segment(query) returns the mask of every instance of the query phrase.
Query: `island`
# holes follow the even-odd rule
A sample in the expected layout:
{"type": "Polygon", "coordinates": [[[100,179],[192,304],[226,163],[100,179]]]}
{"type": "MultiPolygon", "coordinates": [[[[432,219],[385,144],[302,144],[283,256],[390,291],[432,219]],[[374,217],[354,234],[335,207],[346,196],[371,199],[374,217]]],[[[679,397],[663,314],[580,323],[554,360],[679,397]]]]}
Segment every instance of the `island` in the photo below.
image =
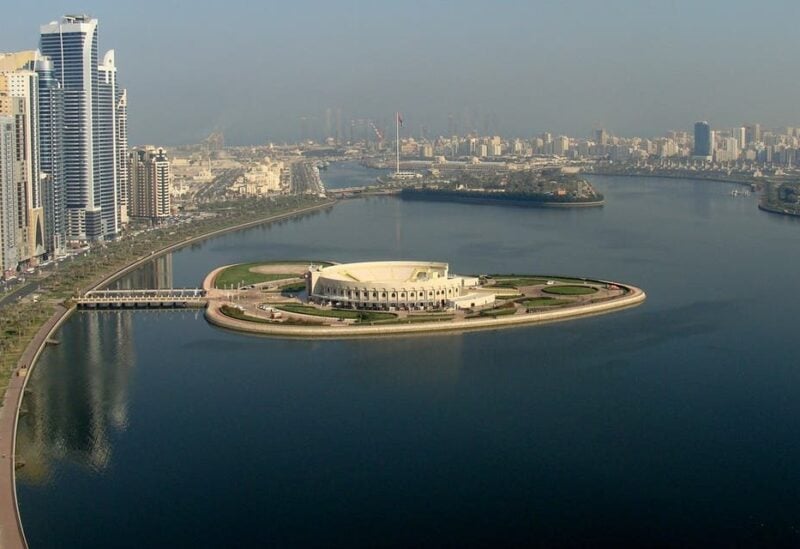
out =
{"type": "Polygon", "coordinates": [[[542,170],[525,170],[481,173],[463,172],[446,179],[430,176],[412,184],[403,186],[400,193],[402,199],[487,203],[535,207],[590,207],[603,206],[604,196],[595,189],[589,181],[579,176],[578,170],[567,168],[542,170]]]}
{"type": "Polygon", "coordinates": [[[596,279],[524,274],[457,275],[450,272],[448,263],[429,261],[376,261],[341,264],[329,261],[273,261],[231,265],[217,268],[206,276],[203,286],[207,300],[205,315],[209,322],[220,327],[248,333],[285,337],[327,338],[369,336],[489,329],[526,324],[550,322],[606,313],[641,304],[646,298],[644,291],[628,284],[596,279]]]}
{"type": "Polygon", "coordinates": [[[764,211],[785,215],[796,216],[800,216],[800,181],[794,180],[781,182],[773,181],[768,181],[764,186],[764,190],[759,202],[759,208],[764,211]]]}

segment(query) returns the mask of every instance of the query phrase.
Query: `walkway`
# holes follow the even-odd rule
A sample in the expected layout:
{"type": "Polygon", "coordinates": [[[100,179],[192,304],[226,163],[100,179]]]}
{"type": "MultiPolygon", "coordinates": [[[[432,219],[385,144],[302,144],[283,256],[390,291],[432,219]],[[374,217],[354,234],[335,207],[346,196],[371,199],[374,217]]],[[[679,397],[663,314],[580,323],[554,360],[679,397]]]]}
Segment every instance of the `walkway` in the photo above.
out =
{"type": "Polygon", "coordinates": [[[0,413],[0,547],[6,549],[27,548],[25,537],[19,517],[16,493],[16,483],[14,458],[17,420],[27,380],[28,367],[34,363],[50,334],[65,317],[68,310],[59,304],[54,313],[38,331],[20,359],[16,370],[10,379],[0,413]]]}

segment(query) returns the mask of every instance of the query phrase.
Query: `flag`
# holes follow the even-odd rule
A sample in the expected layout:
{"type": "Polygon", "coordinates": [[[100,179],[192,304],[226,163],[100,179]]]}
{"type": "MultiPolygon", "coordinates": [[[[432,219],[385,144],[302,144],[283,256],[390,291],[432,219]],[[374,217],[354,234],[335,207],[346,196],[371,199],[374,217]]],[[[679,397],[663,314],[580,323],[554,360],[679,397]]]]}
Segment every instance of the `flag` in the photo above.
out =
{"type": "Polygon", "coordinates": [[[404,126],[403,125],[403,121],[402,114],[398,112],[397,115],[397,121],[400,127],[404,126]]]}

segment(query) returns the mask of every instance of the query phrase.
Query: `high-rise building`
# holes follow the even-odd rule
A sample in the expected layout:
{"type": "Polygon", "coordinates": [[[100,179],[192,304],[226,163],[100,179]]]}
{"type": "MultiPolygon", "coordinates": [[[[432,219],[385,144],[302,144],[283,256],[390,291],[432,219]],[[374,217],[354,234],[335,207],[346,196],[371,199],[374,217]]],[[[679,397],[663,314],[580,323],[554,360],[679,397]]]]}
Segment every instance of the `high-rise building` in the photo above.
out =
{"type": "Polygon", "coordinates": [[[740,149],[744,148],[746,143],[746,128],[742,126],[743,127],[736,127],[731,130],[732,137],[736,139],[740,149]]]}
{"type": "Polygon", "coordinates": [[[52,60],[54,73],[63,88],[64,100],[64,124],[63,143],[64,175],[66,191],[67,234],[70,240],[95,240],[103,238],[99,189],[95,179],[94,130],[95,105],[98,94],[98,68],[97,20],[84,15],[74,16],[64,16],[59,22],[55,21],[41,27],[40,51],[52,60]]]}
{"type": "Polygon", "coordinates": [[[85,15],[69,15],[41,27],[40,44],[41,53],[52,60],[53,72],[63,91],[64,117],[63,148],[64,177],[66,192],[66,224],[67,236],[69,240],[90,241],[114,238],[120,229],[118,200],[119,168],[117,109],[120,97],[113,50],[106,53],[100,65],[98,55],[98,20],[85,15]]]}
{"type": "Polygon", "coordinates": [[[18,211],[17,184],[14,176],[15,156],[15,139],[16,135],[14,117],[0,115],[0,278],[7,278],[15,273],[19,262],[18,247],[18,211]]]}
{"type": "Polygon", "coordinates": [[[60,84],[53,73],[53,66],[51,60],[45,56],[36,60],[35,68],[39,78],[39,132],[42,199],[44,212],[46,248],[50,254],[57,254],[64,250],[67,242],[63,153],[63,129],[64,125],[63,92],[60,84]]]}
{"type": "Polygon", "coordinates": [[[141,149],[133,149],[130,154],[129,171],[131,193],[130,198],[130,217],[147,218],[156,221],[171,216],[171,203],[170,196],[171,184],[170,163],[164,149],[149,147],[141,149]]]}
{"type": "Polygon", "coordinates": [[[38,76],[32,67],[38,54],[34,50],[0,56],[0,114],[9,115],[14,118],[16,135],[14,176],[17,182],[18,219],[18,253],[20,262],[34,262],[46,253],[44,233],[44,217],[40,179],[39,156],[39,121],[38,76]]]}
{"type": "Polygon", "coordinates": [[[99,191],[103,236],[112,237],[120,231],[118,198],[119,192],[117,141],[117,103],[118,99],[117,76],[114,50],[110,50],[104,55],[102,63],[98,66],[98,93],[95,105],[94,130],[95,134],[94,145],[94,154],[95,184],[99,191]]]}
{"type": "Polygon", "coordinates": [[[745,127],[746,136],[745,137],[745,145],[751,145],[761,141],[761,129],[760,124],[753,124],[745,127]]]}
{"type": "Polygon", "coordinates": [[[712,155],[713,144],[712,146],[712,133],[709,123],[705,121],[695,122],[694,129],[694,156],[700,158],[710,158],[712,155]]]}
{"type": "Polygon", "coordinates": [[[127,114],[127,89],[119,89],[117,94],[116,105],[116,129],[117,151],[117,177],[118,203],[120,223],[124,226],[128,223],[129,215],[129,200],[130,192],[128,137],[127,114]]]}

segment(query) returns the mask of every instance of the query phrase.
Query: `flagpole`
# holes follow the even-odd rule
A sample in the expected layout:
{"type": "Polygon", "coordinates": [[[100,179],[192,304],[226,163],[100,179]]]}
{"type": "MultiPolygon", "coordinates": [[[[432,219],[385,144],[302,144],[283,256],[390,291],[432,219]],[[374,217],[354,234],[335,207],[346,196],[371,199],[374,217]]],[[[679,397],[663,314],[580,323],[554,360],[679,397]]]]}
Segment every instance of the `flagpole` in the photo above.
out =
{"type": "Polygon", "coordinates": [[[399,128],[400,116],[399,112],[396,112],[396,174],[399,174],[400,170],[400,149],[399,132],[399,128]]]}

